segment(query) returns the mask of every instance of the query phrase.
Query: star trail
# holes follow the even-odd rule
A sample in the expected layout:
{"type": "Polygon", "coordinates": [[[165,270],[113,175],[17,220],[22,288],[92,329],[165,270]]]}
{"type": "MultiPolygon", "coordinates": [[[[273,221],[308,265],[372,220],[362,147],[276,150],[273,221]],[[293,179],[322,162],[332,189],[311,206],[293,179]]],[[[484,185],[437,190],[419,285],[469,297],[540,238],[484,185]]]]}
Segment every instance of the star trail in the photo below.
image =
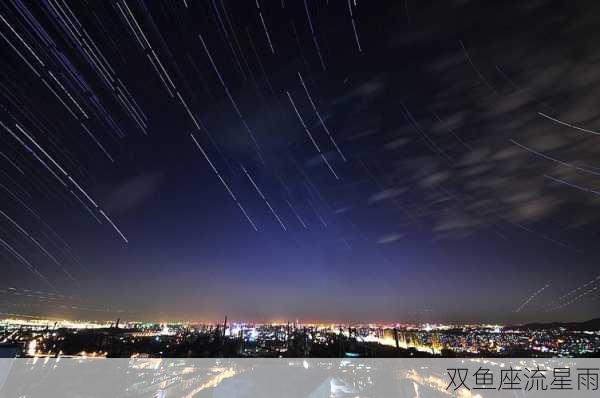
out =
{"type": "Polygon", "coordinates": [[[600,85],[592,2],[554,6],[548,1],[481,6],[471,1],[425,2],[191,0],[173,1],[116,0],[103,2],[52,0],[7,0],[0,5],[0,180],[0,312],[25,316],[116,317],[159,319],[219,319],[225,314],[244,320],[307,319],[350,321],[496,321],[581,320],[597,316],[600,200],[597,90],[600,85]]]}

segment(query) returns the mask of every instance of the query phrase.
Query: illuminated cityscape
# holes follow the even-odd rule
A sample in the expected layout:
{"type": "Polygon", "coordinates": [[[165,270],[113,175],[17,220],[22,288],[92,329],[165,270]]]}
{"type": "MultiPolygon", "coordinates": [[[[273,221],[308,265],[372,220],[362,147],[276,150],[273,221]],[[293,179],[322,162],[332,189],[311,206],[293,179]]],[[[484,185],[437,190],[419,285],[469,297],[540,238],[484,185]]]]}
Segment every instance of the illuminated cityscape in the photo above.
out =
{"type": "MultiPolygon", "coordinates": [[[[299,373],[327,369],[358,374],[355,385],[330,379],[324,389],[354,396],[371,384],[371,369],[351,362],[379,358],[490,360],[500,368],[511,358],[535,359],[536,363],[600,357],[600,147],[598,25],[600,1],[553,2],[548,0],[510,2],[389,0],[270,0],[1,0],[0,5],[0,356],[42,373],[72,363],[121,358],[133,376],[124,389],[160,394],[181,381],[185,397],[233,383],[256,371],[256,366],[227,361],[277,359],[299,373]],[[196,358],[216,360],[193,367],[186,361],[196,358]]],[[[440,374],[411,365],[402,371],[403,389],[420,398],[418,387],[440,391],[440,374]]],[[[16,386],[14,397],[31,397],[16,386]]]]}
{"type": "Polygon", "coordinates": [[[386,324],[346,325],[339,324],[275,323],[264,324],[225,322],[218,324],[117,322],[107,323],[72,321],[3,319],[0,323],[0,349],[11,356],[30,357],[111,357],[140,358],[239,357],[243,358],[316,357],[361,358],[384,357],[532,357],[541,358],[564,357],[600,357],[600,335],[599,320],[573,325],[544,325],[512,327],[497,325],[386,324]]]}

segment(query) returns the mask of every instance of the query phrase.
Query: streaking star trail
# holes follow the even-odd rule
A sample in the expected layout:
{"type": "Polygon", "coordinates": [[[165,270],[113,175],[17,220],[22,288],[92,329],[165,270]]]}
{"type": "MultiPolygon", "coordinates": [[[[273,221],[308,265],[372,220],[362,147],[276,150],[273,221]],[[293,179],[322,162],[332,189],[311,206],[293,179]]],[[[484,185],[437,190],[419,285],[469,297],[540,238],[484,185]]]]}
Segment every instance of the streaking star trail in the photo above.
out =
{"type": "MultiPolygon", "coordinates": [[[[7,0],[0,5],[0,261],[2,276],[0,312],[28,317],[127,317],[168,321],[174,319],[234,319],[269,322],[275,318],[339,322],[491,323],[516,324],[552,321],[584,321],[597,316],[600,173],[597,48],[595,19],[600,5],[591,1],[557,7],[549,2],[484,4],[477,2],[240,1],[227,0],[156,2],[137,0],[99,2],[7,0]]],[[[223,337],[234,327],[222,325],[223,337]]]]}

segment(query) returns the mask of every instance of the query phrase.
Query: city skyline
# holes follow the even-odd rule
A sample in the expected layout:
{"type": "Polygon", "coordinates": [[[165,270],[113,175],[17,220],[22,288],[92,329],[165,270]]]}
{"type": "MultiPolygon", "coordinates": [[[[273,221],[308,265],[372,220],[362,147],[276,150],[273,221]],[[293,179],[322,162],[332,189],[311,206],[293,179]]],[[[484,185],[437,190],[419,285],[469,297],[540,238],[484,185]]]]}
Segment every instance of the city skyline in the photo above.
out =
{"type": "Polygon", "coordinates": [[[585,321],[599,317],[600,287],[598,231],[600,129],[595,91],[600,85],[593,15],[600,5],[590,1],[556,6],[549,2],[482,4],[470,1],[428,2],[330,2],[326,0],[233,2],[228,0],[96,3],[11,1],[0,5],[0,285],[0,319],[6,314],[81,319],[293,319],[357,322],[460,322],[517,324],[558,321],[585,321]]]}
{"type": "Polygon", "coordinates": [[[600,344],[600,318],[585,323],[518,326],[486,325],[435,325],[430,324],[412,325],[367,324],[357,325],[297,323],[256,323],[230,322],[226,319],[216,324],[188,323],[155,323],[129,322],[93,323],[62,321],[5,319],[0,321],[0,357],[8,351],[9,356],[41,358],[85,358],[90,357],[113,358],[224,357],[268,358],[319,357],[415,357],[441,358],[470,357],[510,358],[515,357],[548,358],[557,357],[597,357],[600,344]]]}

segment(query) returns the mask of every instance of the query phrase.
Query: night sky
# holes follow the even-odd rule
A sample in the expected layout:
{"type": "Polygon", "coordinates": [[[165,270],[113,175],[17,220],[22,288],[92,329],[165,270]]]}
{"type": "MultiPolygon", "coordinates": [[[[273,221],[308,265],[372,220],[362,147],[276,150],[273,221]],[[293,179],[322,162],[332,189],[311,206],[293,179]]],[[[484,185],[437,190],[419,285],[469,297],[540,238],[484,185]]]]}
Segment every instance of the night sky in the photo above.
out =
{"type": "Polygon", "coordinates": [[[33,1],[5,0],[0,7],[0,315],[59,316],[90,319],[215,320],[228,316],[236,320],[428,321],[485,321],[516,322],[587,319],[600,315],[600,228],[600,159],[598,2],[521,1],[517,2],[305,0],[33,1]]]}

